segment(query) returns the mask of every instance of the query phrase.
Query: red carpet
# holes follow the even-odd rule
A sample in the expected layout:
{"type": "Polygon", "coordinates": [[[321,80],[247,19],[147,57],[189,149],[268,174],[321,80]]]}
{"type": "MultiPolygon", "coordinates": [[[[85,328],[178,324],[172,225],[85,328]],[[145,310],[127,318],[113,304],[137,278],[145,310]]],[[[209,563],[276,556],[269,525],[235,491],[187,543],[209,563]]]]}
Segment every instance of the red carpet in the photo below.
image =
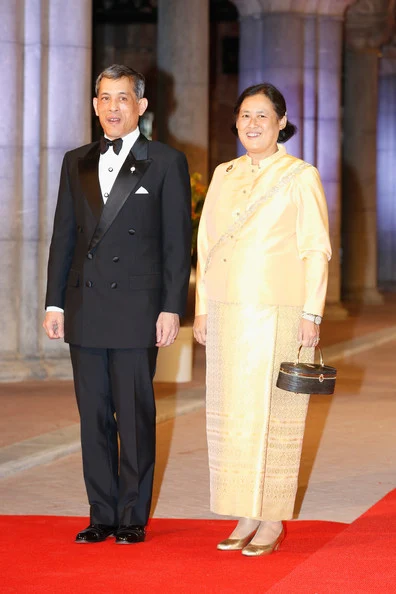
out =
{"type": "Polygon", "coordinates": [[[302,563],[286,577],[268,591],[272,594],[357,594],[364,593],[393,594],[396,590],[396,489],[377,503],[326,545],[302,563]]]}
{"type": "Polygon", "coordinates": [[[1,534],[0,557],[1,561],[0,588],[2,593],[98,594],[105,593],[217,594],[238,593],[260,594],[266,592],[274,594],[357,594],[364,593],[393,594],[396,590],[396,490],[390,493],[350,525],[336,523],[300,521],[286,523],[287,537],[279,552],[265,558],[247,559],[238,552],[219,552],[215,545],[229,533],[235,522],[195,520],[151,520],[146,544],[117,547],[112,539],[96,545],[76,545],[73,541],[75,535],[86,523],[83,518],[19,516],[1,516],[0,521],[1,534]]]}
{"type": "MultiPolygon", "coordinates": [[[[94,545],[78,545],[73,542],[75,534],[88,524],[84,518],[20,516],[1,516],[0,521],[1,536],[0,555],[1,564],[0,587],[2,594],[46,593],[51,594],[116,594],[120,593],[203,594],[243,593],[257,594],[265,592],[344,530],[347,525],[338,523],[298,521],[286,523],[287,537],[282,546],[281,551],[263,559],[248,559],[237,552],[221,552],[216,550],[216,544],[230,532],[235,522],[195,520],[169,520],[155,519],[151,521],[146,543],[136,545],[115,545],[113,539],[94,545]]],[[[284,594],[291,594],[294,590],[283,590],[284,594]]]]}

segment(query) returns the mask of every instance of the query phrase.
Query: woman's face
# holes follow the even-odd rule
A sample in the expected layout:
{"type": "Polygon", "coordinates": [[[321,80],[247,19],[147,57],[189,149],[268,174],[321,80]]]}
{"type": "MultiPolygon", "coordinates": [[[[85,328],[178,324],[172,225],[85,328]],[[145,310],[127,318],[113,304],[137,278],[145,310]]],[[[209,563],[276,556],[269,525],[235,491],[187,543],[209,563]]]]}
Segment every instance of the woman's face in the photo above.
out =
{"type": "Polygon", "coordinates": [[[279,119],[269,98],[262,94],[258,94],[253,96],[245,98],[240,107],[236,122],[239,139],[247,151],[248,155],[252,158],[254,163],[258,163],[261,160],[271,155],[277,151],[277,142],[279,131],[285,127],[287,120],[286,115],[279,119]]]}

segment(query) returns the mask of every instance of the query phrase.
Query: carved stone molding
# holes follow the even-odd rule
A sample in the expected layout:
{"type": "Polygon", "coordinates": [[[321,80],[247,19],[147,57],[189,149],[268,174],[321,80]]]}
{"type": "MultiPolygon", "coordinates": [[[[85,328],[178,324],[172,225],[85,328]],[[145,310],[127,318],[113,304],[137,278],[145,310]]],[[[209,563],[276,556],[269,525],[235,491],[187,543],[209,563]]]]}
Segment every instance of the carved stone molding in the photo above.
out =
{"type": "Polygon", "coordinates": [[[392,39],[387,45],[382,48],[381,54],[380,75],[383,76],[396,76],[396,33],[392,39]]]}
{"type": "Polygon", "coordinates": [[[357,0],[232,0],[238,9],[240,16],[253,16],[265,13],[293,13],[323,15],[338,17],[342,17],[348,7],[357,0]]]}
{"type": "Polygon", "coordinates": [[[346,42],[348,48],[356,50],[368,50],[377,49],[389,42],[395,31],[396,0],[359,0],[347,10],[346,19],[346,42]]]}
{"type": "Polygon", "coordinates": [[[332,16],[342,16],[349,5],[353,3],[356,0],[259,0],[262,7],[265,12],[289,12],[311,14],[316,14],[332,16]]]}
{"type": "Polygon", "coordinates": [[[240,17],[258,16],[263,12],[260,4],[259,0],[232,0],[234,5],[237,7],[240,17]]]}

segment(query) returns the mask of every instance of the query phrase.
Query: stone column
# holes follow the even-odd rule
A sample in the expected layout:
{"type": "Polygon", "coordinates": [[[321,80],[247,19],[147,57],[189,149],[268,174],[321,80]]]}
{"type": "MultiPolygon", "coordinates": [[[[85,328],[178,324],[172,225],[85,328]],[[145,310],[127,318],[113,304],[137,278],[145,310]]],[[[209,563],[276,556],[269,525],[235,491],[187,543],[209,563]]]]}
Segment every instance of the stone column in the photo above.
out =
{"type": "Polygon", "coordinates": [[[209,82],[208,59],[209,37],[209,0],[158,0],[158,71],[157,130],[158,139],[186,153],[191,172],[200,172],[206,182],[208,173],[208,108],[209,82]]]}
{"type": "Polygon", "coordinates": [[[38,281],[39,263],[38,257],[40,204],[39,200],[40,190],[41,111],[42,94],[41,89],[42,78],[41,65],[43,55],[41,13],[41,0],[26,0],[24,15],[24,50],[23,93],[24,101],[21,122],[22,127],[21,150],[22,165],[21,170],[21,232],[19,244],[20,270],[19,292],[21,296],[18,315],[19,319],[19,355],[22,359],[36,359],[38,354],[39,314],[44,312],[40,304],[41,295],[38,281]]]}
{"type": "Polygon", "coordinates": [[[66,3],[61,0],[17,0],[0,3],[0,41],[2,78],[7,81],[7,117],[2,119],[0,134],[0,171],[3,193],[0,210],[1,218],[0,234],[2,246],[2,259],[0,279],[0,305],[3,323],[0,339],[0,356],[3,361],[0,371],[0,379],[11,380],[45,376],[63,366],[68,357],[66,347],[61,343],[47,340],[41,327],[44,311],[44,298],[48,249],[57,194],[61,161],[66,150],[88,142],[90,137],[91,63],[91,0],[71,0],[66,3]],[[43,361],[46,356],[57,357],[52,365],[43,361]],[[6,130],[11,121],[12,129],[6,130]]]}
{"type": "MultiPolygon", "coordinates": [[[[239,90],[241,91],[249,86],[263,81],[270,82],[279,88],[285,96],[288,107],[288,114],[291,121],[301,130],[303,118],[302,86],[304,69],[304,19],[305,15],[289,6],[283,6],[284,2],[280,2],[261,0],[233,0],[238,9],[240,16],[239,90]]],[[[288,142],[288,150],[294,154],[302,155],[303,137],[300,133],[288,142]]]]}
{"type": "Polygon", "coordinates": [[[344,108],[343,202],[343,289],[346,298],[365,303],[382,303],[382,297],[377,289],[377,122],[378,100],[379,48],[392,34],[393,18],[389,10],[393,2],[385,0],[359,1],[348,10],[346,21],[346,34],[344,108]]]}
{"type": "MultiPolygon", "coordinates": [[[[89,142],[91,137],[92,88],[91,81],[91,64],[92,8],[90,0],[53,0],[43,3],[46,26],[41,35],[45,50],[42,60],[43,77],[42,86],[40,177],[40,234],[39,257],[39,290],[40,305],[38,319],[42,317],[49,243],[51,238],[59,181],[60,170],[63,156],[66,151],[89,142]]],[[[67,347],[60,341],[49,341],[43,332],[39,332],[40,350],[45,357],[68,356],[67,347]]]]}
{"type": "Polygon", "coordinates": [[[18,239],[20,235],[21,191],[21,148],[23,101],[23,12],[24,2],[20,0],[13,2],[0,2],[0,75],[3,82],[3,116],[0,120],[0,180],[1,184],[0,219],[1,268],[0,275],[0,306],[2,325],[0,336],[0,356],[3,365],[7,365],[6,361],[14,359],[18,349],[18,336],[19,324],[18,313],[20,304],[19,279],[19,256],[18,239]]]}
{"type": "Polygon", "coordinates": [[[396,47],[396,36],[394,36],[391,44],[384,47],[381,54],[379,80],[379,99],[377,137],[377,219],[378,241],[378,283],[381,288],[395,290],[396,286],[396,204],[395,199],[396,177],[396,47]]]}
{"type": "Polygon", "coordinates": [[[346,316],[346,311],[340,304],[340,224],[341,148],[341,68],[343,21],[346,8],[353,0],[320,2],[277,0],[233,0],[240,13],[240,90],[256,82],[269,81],[278,87],[286,97],[289,119],[298,127],[299,133],[287,143],[288,151],[318,167],[324,186],[329,207],[330,227],[333,252],[330,270],[326,315],[339,318],[346,316]]]}

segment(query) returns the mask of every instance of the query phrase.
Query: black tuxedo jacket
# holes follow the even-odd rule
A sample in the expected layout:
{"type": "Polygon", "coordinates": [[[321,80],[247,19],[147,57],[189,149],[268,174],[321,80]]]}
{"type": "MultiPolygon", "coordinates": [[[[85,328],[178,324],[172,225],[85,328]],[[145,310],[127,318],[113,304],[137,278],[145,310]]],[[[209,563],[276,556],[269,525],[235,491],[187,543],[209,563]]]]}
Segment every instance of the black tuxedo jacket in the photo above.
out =
{"type": "Polygon", "coordinates": [[[57,306],[65,309],[65,341],[80,346],[103,348],[145,348],[155,345],[155,324],[160,311],[184,314],[190,272],[191,228],[191,198],[188,168],[184,154],[159,142],[149,141],[141,134],[126,159],[115,182],[107,201],[104,206],[98,179],[99,143],[95,142],[66,153],[63,163],[49,258],[46,306],[57,306]],[[142,185],[149,193],[135,193],[142,185]]]}

